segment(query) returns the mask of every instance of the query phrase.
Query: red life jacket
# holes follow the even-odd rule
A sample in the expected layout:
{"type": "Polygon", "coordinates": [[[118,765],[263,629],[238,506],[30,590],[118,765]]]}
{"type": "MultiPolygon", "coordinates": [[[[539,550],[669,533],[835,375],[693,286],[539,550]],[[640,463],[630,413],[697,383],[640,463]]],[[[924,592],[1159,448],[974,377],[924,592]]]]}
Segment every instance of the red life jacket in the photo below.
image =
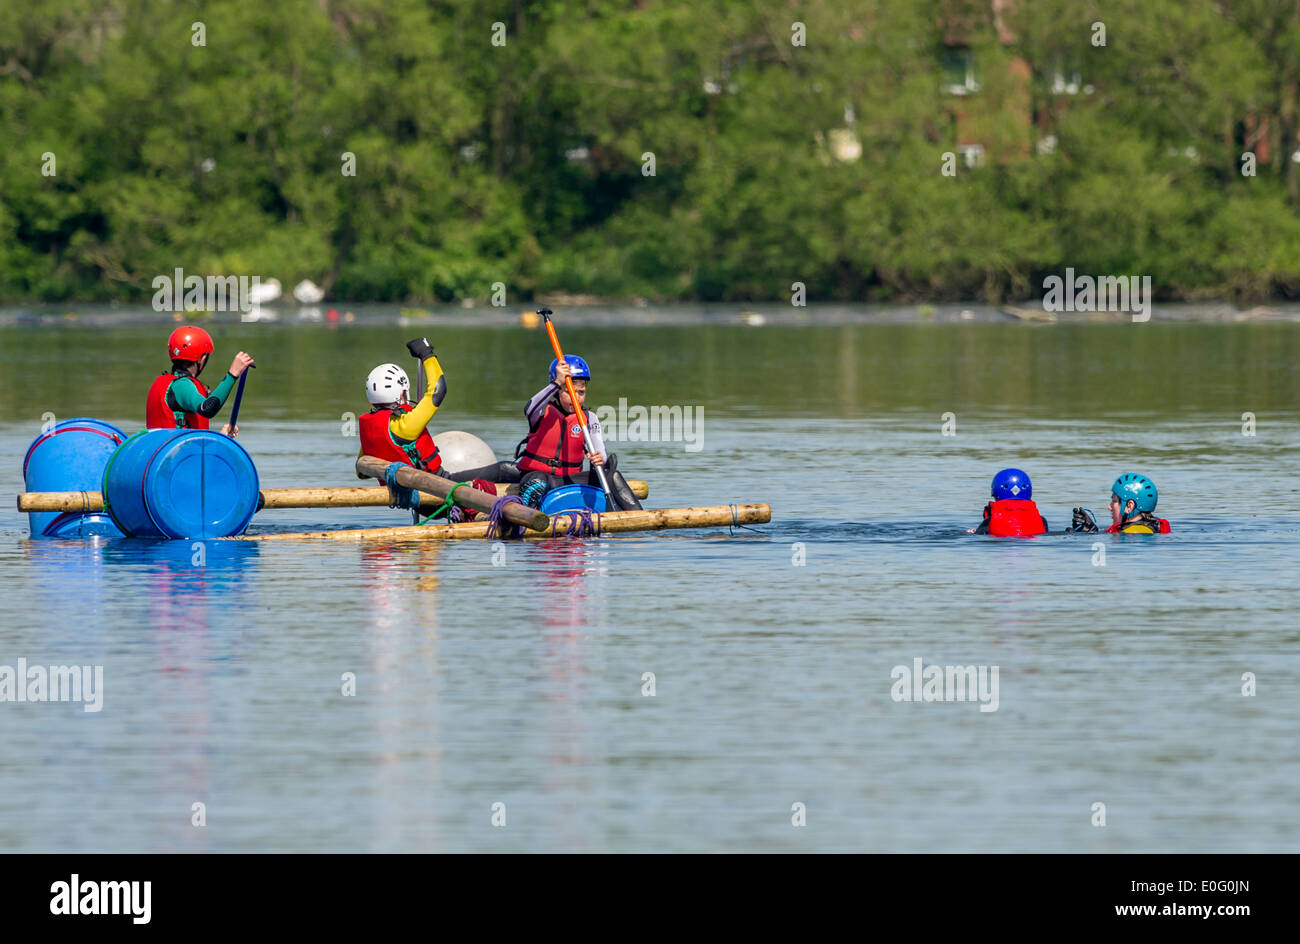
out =
{"type": "MultiPolygon", "coordinates": [[[[177,412],[167,402],[167,392],[173,382],[188,375],[169,371],[156,378],[148,392],[146,410],[146,429],[165,428],[209,429],[209,419],[197,413],[181,413],[182,420],[178,423],[177,412]]],[[[209,394],[208,388],[197,378],[190,377],[200,394],[206,398],[209,394]]]]}
{"type": "Polygon", "coordinates": [[[988,507],[988,533],[993,536],[1031,536],[1046,533],[1042,517],[1034,502],[1028,499],[1004,499],[991,502],[988,507]]]}
{"type": "Polygon", "coordinates": [[[521,470],[542,472],[559,476],[573,476],[581,472],[585,453],[585,444],[581,426],[576,413],[564,414],[553,404],[548,404],[537,426],[525,440],[522,456],[516,464],[521,470]]]}
{"type": "Polygon", "coordinates": [[[398,444],[392,436],[390,421],[394,413],[403,414],[414,408],[409,405],[399,405],[395,410],[378,410],[364,414],[359,419],[359,433],[362,450],[364,454],[392,461],[404,462],[425,471],[436,472],[442,467],[441,455],[426,428],[413,443],[398,444]]]}

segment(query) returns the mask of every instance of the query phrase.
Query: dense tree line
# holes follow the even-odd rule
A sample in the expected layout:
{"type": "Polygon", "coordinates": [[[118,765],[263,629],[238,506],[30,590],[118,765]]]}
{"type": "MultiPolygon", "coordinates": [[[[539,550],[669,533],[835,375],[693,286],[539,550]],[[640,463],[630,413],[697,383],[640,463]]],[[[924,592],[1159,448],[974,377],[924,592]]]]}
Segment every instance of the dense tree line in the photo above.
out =
{"type": "Polygon", "coordinates": [[[336,298],[364,300],[486,300],[499,281],[513,302],[545,291],[672,299],[784,299],[802,281],[809,299],[1036,298],[1044,276],[1070,266],[1081,272],[1150,275],[1160,296],[1251,299],[1300,293],[1300,187],[1293,153],[1300,151],[1300,20],[1294,0],[1037,0],[1015,3],[925,0],[689,0],[275,0],[0,0],[0,300],[149,299],[153,277],[173,271],[317,280],[336,298]],[[970,62],[971,88],[952,90],[953,49],[970,62]]]}

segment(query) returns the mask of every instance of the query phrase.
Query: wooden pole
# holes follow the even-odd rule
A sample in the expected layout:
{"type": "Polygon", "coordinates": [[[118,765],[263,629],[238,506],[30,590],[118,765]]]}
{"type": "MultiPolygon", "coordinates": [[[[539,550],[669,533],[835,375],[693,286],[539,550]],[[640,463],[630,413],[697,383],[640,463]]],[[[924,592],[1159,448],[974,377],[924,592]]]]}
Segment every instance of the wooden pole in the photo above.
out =
{"type": "MultiPolygon", "coordinates": [[[[599,514],[600,534],[765,523],[771,520],[770,506],[766,504],[740,504],[700,507],[608,512],[599,514]]],[[[480,539],[486,537],[487,523],[475,521],[448,525],[429,525],[249,535],[231,539],[253,541],[308,540],[365,541],[480,539]]],[[[568,513],[560,513],[552,517],[557,535],[563,535],[570,522],[568,513]]],[[[526,532],[524,537],[535,540],[552,537],[549,525],[544,533],[526,532]]]]}
{"type": "MultiPolygon", "coordinates": [[[[368,486],[263,489],[258,510],[271,509],[325,508],[338,507],[384,507],[392,504],[392,497],[386,486],[368,486]]],[[[17,509],[22,512],[97,512],[103,509],[103,497],[99,491],[78,491],[74,492],[24,492],[17,495],[17,509]]],[[[638,499],[648,498],[649,486],[645,481],[629,481],[629,485],[638,499]]],[[[421,492],[421,506],[430,510],[440,506],[443,501],[426,492],[421,492]]],[[[505,483],[497,483],[497,496],[505,495],[511,486],[505,483]]],[[[458,496],[465,490],[457,491],[458,496]]]]}
{"type": "Polygon", "coordinates": [[[98,512],[103,510],[103,498],[100,492],[75,491],[73,492],[24,492],[17,495],[17,509],[22,512],[98,512]]]}
{"type": "MultiPolygon", "coordinates": [[[[430,493],[436,498],[444,501],[458,483],[450,479],[406,465],[400,465],[395,474],[398,485],[430,493]]],[[[502,514],[506,521],[539,531],[549,529],[550,523],[548,516],[521,503],[515,502],[504,506],[502,514]]],[[[496,499],[496,495],[490,495],[466,485],[455,492],[454,501],[459,506],[485,513],[490,512],[496,499]]],[[[383,481],[388,467],[393,464],[386,460],[364,455],[356,460],[356,470],[360,474],[383,481]]]]}

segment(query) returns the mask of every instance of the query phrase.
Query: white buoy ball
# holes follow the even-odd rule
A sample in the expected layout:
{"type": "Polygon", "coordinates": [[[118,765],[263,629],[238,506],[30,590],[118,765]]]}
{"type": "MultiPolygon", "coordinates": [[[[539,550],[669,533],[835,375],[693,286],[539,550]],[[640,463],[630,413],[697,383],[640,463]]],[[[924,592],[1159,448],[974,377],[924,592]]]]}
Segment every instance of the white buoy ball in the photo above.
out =
{"type": "Polygon", "coordinates": [[[475,469],[495,463],[497,459],[493,450],[486,442],[474,435],[463,431],[450,430],[437,433],[433,438],[445,466],[453,470],[475,469]]]}

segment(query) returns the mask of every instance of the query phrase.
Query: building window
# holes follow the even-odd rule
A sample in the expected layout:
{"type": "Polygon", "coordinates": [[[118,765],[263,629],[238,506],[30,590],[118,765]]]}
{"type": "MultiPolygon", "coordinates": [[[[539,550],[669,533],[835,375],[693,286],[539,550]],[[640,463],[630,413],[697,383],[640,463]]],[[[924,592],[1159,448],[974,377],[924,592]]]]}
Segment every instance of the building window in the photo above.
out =
{"type": "Polygon", "coordinates": [[[1066,94],[1073,95],[1078,94],[1081,86],[1081,76],[1077,71],[1067,75],[1060,71],[1053,72],[1051,87],[1053,94],[1066,94]]]}
{"type": "Polygon", "coordinates": [[[945,92],[957,95],[966,95],[979,91],[979,85],[975,75],[972,51],[967,47],[949,47],[943,53],[942,66],[945,92]]]}
{"type": "Polygon", "coordinates": [[[1059,54],[1054,59],[1049,73],[1051,93],[1057,95],[1093,94],[1094,89],[1092,85],[1085,85],[1082,80],[1078,57],[1071,55],[1059,54]]]}
{"type": "Polygon", "coordinates": [[[973,168],[982,166],[984,162],[984,149],[982,145],[978,144],[965,144],[958,146],[958,151],[963,157],[965,164],[968,168],[973,168]]]}

